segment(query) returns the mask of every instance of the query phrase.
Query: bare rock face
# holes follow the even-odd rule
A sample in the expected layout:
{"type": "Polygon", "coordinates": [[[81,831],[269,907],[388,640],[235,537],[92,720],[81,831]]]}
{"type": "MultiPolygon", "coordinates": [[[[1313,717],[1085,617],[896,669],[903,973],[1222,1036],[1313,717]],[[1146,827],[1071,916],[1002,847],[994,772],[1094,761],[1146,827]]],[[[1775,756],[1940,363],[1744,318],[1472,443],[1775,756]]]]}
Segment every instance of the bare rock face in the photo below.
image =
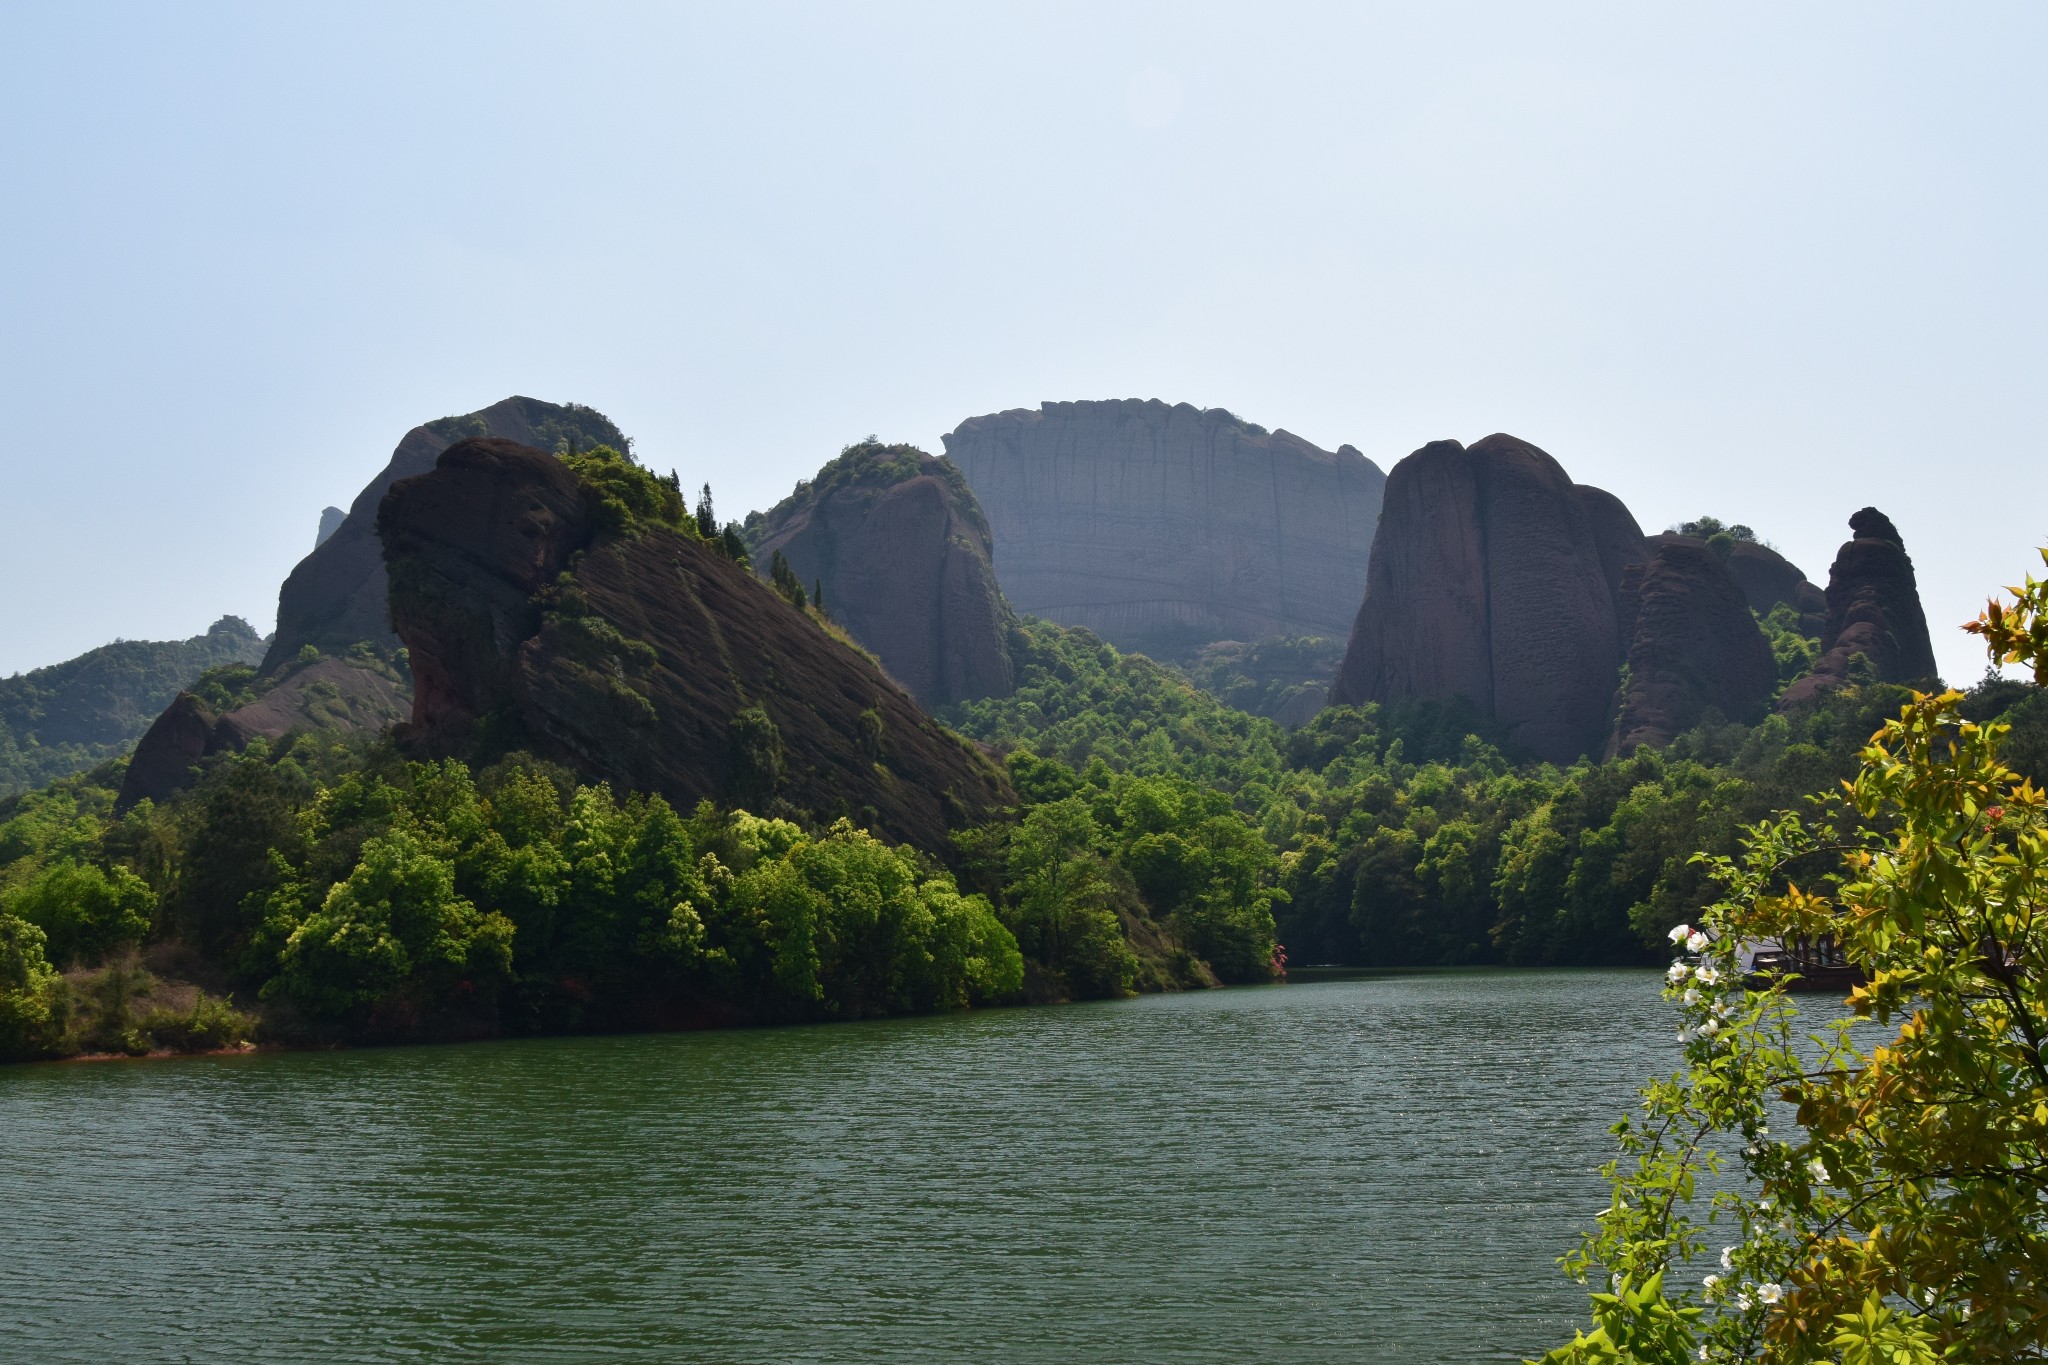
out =
{"type": "Polygon", "coordinates": [[[1641,745],[1661,746],[1699,723],[1711,707],[1733,721],[1753,720],[1769,702],[1777,680],[1776,658],[1756,622],[1743,588],[1727,563],[1701,543],[1685,537],[1670,537],[1660,544],[1648,564],[1630,569],[1631,600],[1623,615],[1632,622],[1628,679],[1610,753],[1628,754],[1641,745]]]}
{"type": "Polygon", "coordinates": [[[775,554],[782,554],[801,583],[821,588],[830,616],[881,660],[888,672],[927,707],[1011,693],[1014,685],[1007,638],[1011,616],[996,583],[988,524],[961,474],[949,463],[906,445],[854,445],[770,512],[749,520],[747,531],[756,570],[765,573],[775,554]]]}
{"type": "Polygon", "coordinates": [[[295,730],[378,734],[405,719],[411,703],[404,683],[381,661],[330,657],[303,665],[289,665],[254,699],[220,715],[194,695],[182,691],[138,742],[115,807],[123,812],[144,798],[160,802],[191,783],[194,768],[206,758],[224,752],[238,752],[257,739],[275,742],[295,730]]]}
{"type": "Polygon", "coordinates": [[[147,730],[132,755],[116,805],[116,812],[124,812],[141,800],[161,801],[190,782],[193,769],[212,751],[218,716],[202,701],[188,692],[180,692],[147,730]]]}
{"type": "Polygon", "coordinates": [[[988,518],[1002,591],[1017,611],[1088,628],[1124,650],[1175,658],[1218,640],[1252,641],[1277,636],[1342,636],[1362,594],[1385,475],[1355,448],[1326,451],[1285,431],[1269,432],[1221,410],[1137,400],[1049,403],[970,419],[944,438],[946,455],[961,471],[988,518]]]}
{"type": "Polygon", "coordinates": [[[1875,508],[1865,507],[1849,519],[1853,538],[1841,546],[1831,568],[1826,597],[1826,620],[1820,643],[1823,653],[1813,672],[1788,688],[1780,705],[1792,705],[1852,678],[1856,658],[1861,655],[1878,681],[1904,683],[1933,679],[1937,671],[1913,566],[1894,523],[1875,508]]]}
{"type": "Polygon", "coordinates": [[[347,514],[344,510],[330,505],[322,510],[316,535],[315,549],[326,542],[339,529],[347,514]]]}
{"type": "Polygon", "coordinates": [[[417,686],[407,741],[429,752],[465,752],[481,740],[515,741],[621,790],[656,791],[684,807],[706,797],[773,811],[783,803],[828,817],[839,813],[928,850],[945,851],[949,832],[1015,800],[1001,771],[964,741],[935,725],[891,678],[743,569],[689,536],[657,526],[626,537],[604,534],[568,467],[545,453],[504,441],[471,439],[447,449],[431,473],[395,483],[380,508],[379,526],[390,568],[392,617],[411,657],[417,686]]]}
{"type": "Polygon", "coordinates": [[[1644,564],[1652,553],[1637,521],[1620,499],[1602,489],[1587,485],[1573,485],[1578,499],[1585,509],[1593,531],[1595,548],[1611,595],[1618,603],[1621,599],[1624,577],[1629,566],[1644,564]]]}
{"type": "Polygon", "coordinates": [[[1625,558],[1633,519],[1619,520],[1603,494],[1585,495],[1547,453],[1511,436],[1493,435],[1467,449],[1454,441],[1434,442],[1400,462],[1388,479],[1379,533],[1373,546],[1368,587],[1330,696],[1334,704],[1464,696],[1507,731],[1510,741],[1551,762],[1566,762],[1604,747],[1622,652],[1619,606],[1604,558],[1625,558]]]}
{"type": "Polygon", "coordinates": [[[317,548],[296,566],[280,590],[276,633],[261,668],[266,674],[295,657],[308,643],[326,653],[338,653],[360,641],[391,649],[398,643],[388,618],[386,575],[376,532],[376,511],[386,491],[398,480],[429,472],[440,454],[453,442],[470,436],[495,436],[550,450],[572,441],[581,449],[603,444],[624,450],[627,440],[605,416],[580,405],[558,405],[516,395],[468,415],[444,418],[415,427],[401,440],[386,467],[357,495],[346,515],[330,531],[324,514],[317,548]]]}
{"type": "MultiPolygon", "coordinates": [[[[1772,548],[1750,541],[1726,541],[1724,563],[1741,587],[1749,605],[1758,615],[1767,615],[1780,604],[1789,604],[1799,613],[1801,634],[1819,638],[1825,626],[1826,600],[1823,591],[1805,578],[1800,570],[1772,548]]],[[[1648,538],[1652,549],[1667,544],[1684,544],[1705,548],[1710,543],[1700,538],[1671,532],[1648,538]]]]}

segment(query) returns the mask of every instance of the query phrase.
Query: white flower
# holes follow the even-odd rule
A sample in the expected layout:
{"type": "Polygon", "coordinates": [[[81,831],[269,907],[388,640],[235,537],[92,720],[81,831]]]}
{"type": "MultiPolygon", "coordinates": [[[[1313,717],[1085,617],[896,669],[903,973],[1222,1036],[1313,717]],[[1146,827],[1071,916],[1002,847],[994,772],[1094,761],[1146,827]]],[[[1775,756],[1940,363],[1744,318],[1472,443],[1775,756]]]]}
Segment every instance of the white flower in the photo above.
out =
{"type": "Polygon", "coordinates": [[[1709,1356],[1709,1347],[1703,1344],[1697,1349],[1696,1358],[1700,1361],[1707,1361],[1709,1356]]]}
{"type": "Polygon", "coordinates": [[[1701,999],[1700,993],[1696,988],[1688,987],[1683,993],[1681,999],[1685,1005],[1696,1005],[1701,999]]]}
{"type": "Polygon", "coordinates": [[[1668,937],[1670,942],[1676,944],[1687,940],[1692,931],[1688,925],[1680,924],[1670,931],[1668,937]]]}
{"type": "Polygon", "coordinates": [[[1695,1030],[1689,1027],[1684,1027],[1679,1030],[1677,1034],[1677,1040],[1683,1044],[1687,1044],[1694,1040],[1696,1035],[1695,1030]]]}
{"type": "Polygon", "coordinates": [[[1684,979],[1690,970],[1687,964],[1682,961],[1674,961],[1667,972],[1667,979],[1674,984],[1684,979]]]}
{"type": "Polygon", "coordinates": [[[1735,1297],[1734,1303],[1738,1311],[1747,1312],[1751,1305],[1751,1302],[1747,1293],[1738,1293],[1735,1297]]]}
{"type": "Polygon", "coordinates": [[[1808,1162],[1808,1170],[1815,1182],[1824,1185],[1830,1183],[1829,1173],[1823,1160],[1817,1157],[1808,1162]]]}
{"type": "Polygon", "coordinates": [[[1710,941],[1707,935],[1703,932],[1695,930],[1687,936],[1685,941],[1688,951],[1698,953],[1704,950],[1708,945],[1710,941]]]}
{"type": "Polygon", "coordinates": [[[1718,983],[1720,978],[1718,970],[1710,965],[1702,965],[1695,970],[1695,978],[1703,985],[1712,986],[1718,983]]]}
{"type": "Polygon", "coordinates": [[[1733,1269],[1733,1255],[1736,1247],[1730,1246],[1722,1249],[1720,1256],[1720,1265],[1725,1270],[1733,1269]]]}
{"type": "Polygon", "coordinates": [[[1783,1295],[1783,1287],[1775,1282],[1766,1282],[1757,1287],[1757,1299],[1765,1305],[1773,1305],[1780,1301],[1783,1295]]]}
{"type": "Polygon", "coordinates": [[[1721,1028],[1719,1021],[1710,1018],[1700,1026],[1699,1031],[1704,1036],[1711,1037],[1717,1034],[1721,1028]]]}
{"type": "Polygon", "coordinates": [[[1713,1007],[1713,1013],[1718,1017],[1724,1019],[1728,1016],[1729,1010],[1725,1002],[1717,1002],[1713,1007]]]}
{"type": "Polygon", "coordinates": [[[1715,1291],[1722,1278],[1719,1274],[1709,1273],[1703,1277],[1703,1291],[1710,1295],[1715,1291]]]}

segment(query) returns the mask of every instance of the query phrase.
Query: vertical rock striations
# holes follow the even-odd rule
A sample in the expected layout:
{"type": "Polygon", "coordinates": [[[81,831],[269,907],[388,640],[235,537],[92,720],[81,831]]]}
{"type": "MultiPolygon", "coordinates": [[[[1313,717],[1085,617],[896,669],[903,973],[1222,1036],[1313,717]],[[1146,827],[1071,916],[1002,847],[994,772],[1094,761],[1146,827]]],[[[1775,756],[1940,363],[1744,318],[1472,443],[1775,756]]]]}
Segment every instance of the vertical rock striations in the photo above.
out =
{"type": "Polygon", "coordinates": [[[1330,697],[1334,704],[1465,697],[1506,731],[1510,741],[1551,762],[1566,762],[1604,747],[1621,655],[1620,571],[1632,555],[1644,559],[1632,517],[1610,495],[1576,486],[1549,454],[1511,436],[1493,435],[1467,449],[1455,441],[1434,442],[1401,461],[1388,478],[1381,522],[1371,553],[1369,583],[1330,697]]]}
{"type": "Polygon", "coordinates": [[[1275,636],[1337,636],[1347,628],[1362,591],[1385,475],[1349,445],[1327,452],[1285,431],[1269,432],[1221,410],[1137,400],[1045,404],[969,419],[944,438],[946,454],[961,471],[988,518],[1002,591],[1018,611],[1089,628],[1123,649],[1175,658],[1217,640],[1253,641],[1275,636]]]}
{"type": "Polygon", "coordinates": [[[1849,519],[1853,538],[1841,546],[1832,565],[1826,595],[1826,618],[1821,640],[1823,654],[1814,671],[1787,690],[1782,703],[1789,706],[1852,679],[1859,655],[1878,681],[1902,683],[1934,679],[1937,670],[1912,562],[1892,521],[1877,509],[1866,506],[1849,519]]]}
{"type": "Polygon", "coordinates": [[[1799,613],[1801,633],[1816,638],[1823,633],[1826,616],[1825,593],[1778,552],[1760,543],[1716,537],[1716,543],[1672,531],[1648,538],[1652,549],[1669,543],[1714,548],[1743,591],[1750,607],[1759,615],[1767,615],[1780,604],[1790,605],[1799,613]]]}
{"type": "Polygon", "coordinates": [[[787,808],[829,817],[839,814],[932,852],[949,850],[948,832],[1015,800],[1001,772],[970,745],[932,723],[902,687],[750,574],[688,535],[658,525],[623,534],[603,532],[570,469],[549,455],[504,441],[471,438],[446,450],[430,473],[396,483],[380,505],[379,526],[390,571],[392,619],[411,656],[416,682],[411,742],[431,752],[475,752],[476,744],[522,744],[622,790],[654,791],[685,807],[703,798],[731,800],[765,813],[787,808]]]}
{"type": "Polygon", "coordinates": [[[1711,708],[1731,720],[1750,721],[1768,705],[1777,682],[1776,660],[1740,583],[1720,557],[1698,541],[1675,536],[1660,544],[1648,564],[1630,570],[1632,596],[1623,613],[1631,623],[1627,681],[1610,753],[1628,754],[1640,745],[1661,746],[1699,723],[1711,708]]]}
{"type": "Polygon", "coordinates": [[[764,574],[775,553],[784,556],[800,583],[821,588],[831,618],[876,655],[890,674],[928,707],[1011,693],[1014,681],[1007,643],[1010,615],[995,581],[989,525],[958,469],[911,446],[865,443],[851,447],[771,511],[749,518],[747,532],[756,570],[764,574]]]}
{"type": "Polygon", "coordinates": [[[265,674],[297,656],[306,644],[332,654],[364,641],[389,649],[398,644],[387,614],[385,570],[376,534],[376,511],[386,491],[398,480],[429,472],[440,454],[457,440],[470,436],[495,436],[550,450],[572,443],[583,449],[604,443],[624,450],[627,441],[604,415],[579,405],[558,405],[516,395],[471,414],[444,418],[415,427],[400,441],[386,467],[357,496],[346,515],[330,533],[323,515],[322,536],[315,549],[295,567],[280,589],[276,632],[262,666],[265,674]]]}

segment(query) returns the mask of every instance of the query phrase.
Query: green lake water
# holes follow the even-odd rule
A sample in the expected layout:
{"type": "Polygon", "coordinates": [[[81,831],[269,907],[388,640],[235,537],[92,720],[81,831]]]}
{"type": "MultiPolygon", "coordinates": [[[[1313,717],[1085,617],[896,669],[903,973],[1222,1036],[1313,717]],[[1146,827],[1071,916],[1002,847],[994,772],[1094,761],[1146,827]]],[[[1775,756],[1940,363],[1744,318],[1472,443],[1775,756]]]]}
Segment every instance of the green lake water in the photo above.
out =
{"type": "Polygon", "coordinates": [[[1519,1359],[1567,1337],[1585,1302],[1552,1264],[1606,1198],[1595,1168],[1612,1153],[1606,1130],[1644,1076],[1672,1068],[1678,1052],[1653,971],[1413,974],[854,1025],[0,1069],[0,1362],[630,1361],[1451,1362],[1519,1359]]]}

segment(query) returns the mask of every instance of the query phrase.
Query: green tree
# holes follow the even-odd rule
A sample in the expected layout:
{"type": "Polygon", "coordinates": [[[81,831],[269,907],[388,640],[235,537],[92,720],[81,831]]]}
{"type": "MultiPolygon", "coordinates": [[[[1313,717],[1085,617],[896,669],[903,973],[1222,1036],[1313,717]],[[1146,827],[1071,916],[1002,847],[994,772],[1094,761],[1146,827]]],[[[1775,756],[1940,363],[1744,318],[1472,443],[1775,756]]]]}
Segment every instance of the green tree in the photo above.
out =
{"type": "Polygon", "coordinates": [[[1030,809],[1010,839],[1008,865],[1014,899],[1003,918],[1025,953],[1051,972],[1061,993],[1083,999],[1127,994],[1136,978],[1137,962],[1116,915],[1116,893],[1109,869],[1094,847],[1100,833],[1087,802],[1076,795],[1030,809]]]}
{"type": "Polygon", "coordinates": [[[774,800],[782,778],[784,755],[780,731],[766,709],[757,704],[736,711],[729,724],[729,763],[728,792],[736,805],[757,809],[767,808],[774,800]]]}
{"type": "Polygon", "coordinates": [[[0,901],[0,913],[11,914],[41,928],[47,937],[47,953],[55,963],[96,965],[118,947],[137,943],[149,932],[156,896],[132,871],[117,865],[110,868],[65,859],[54,863],[0,901]]]}
{"type": "MultiPolygon", "coordinates": [[[[2005,725],[1966,719],[1960,692],[1915,695],[1866,747],[1847,798],[1855,823],[1848,837],[1789,814],[1752,827],[1741,860],[1711,859],[1728,893],[1697,926],[1676,926],[1671,937],[1690,953],[1670,967],[1668,993],[1680,1012],[1686,1069],[1643,1090],[1642,1115],[1621,1121],[1610,1207],[1566,1265],[1597,1284],[1594,1327],[1546,1361],[2003,1361],[2041,1358],[2048,1349],[2048,858],[2048,800],[2000,758],[2005,725]],[[1809,1036],[1790,996],[1744,983],[1738,945],[1759,940],[1813,941],[1831,938],[1866,980],[1848,995],[1849,1016],[1809,1036]],[[1671,1289],[1672,1275],[1706,1249],[1710,1235],[1727,1248],[1699,1288],[1671,1289]],[[1741,1176],[1709,1192],[1730,1151],[1741,1176]],[[1615,1295],[1643,1311],[1612,1313],[1615,1295]],[[1790,1106],[1796,1125],[1788,1132],[1777,1106],[1790,1106]]],[[[2011,605],[1995,603],[1976,624],[1998,663],[2023,665],[2048,683],[2048,585],[2029,578],[2011,605]]]]}
{"type": "Polygon", "coordinates": [[[59,978],[44,953],[45,936],[40,928],[16,916],[0,913],[0,1060],[12,1060],[41,1055],[52,1045],[53,999],[59,978]]]}
{"type": "Polygon", "coordinates": [[[707,481],[702,485],[694,513],[696,525],[701,538],[707,542],[719,539],[720,529],[716,518],[711,487],[707,481]]]}
{"type": "Polygon", "coordinates": [[[291,934],[281,955],[280,974],[273,985],[316,1014],[339,1015],[410,988],[431,1000],[451,994],[461,984],[490,986],[510,971],[514,926],[502,914],[482,912],[455,894],[453,865],[432,855],[415,835],[396,829],[366,842],[358,865],[291,934]]]}

